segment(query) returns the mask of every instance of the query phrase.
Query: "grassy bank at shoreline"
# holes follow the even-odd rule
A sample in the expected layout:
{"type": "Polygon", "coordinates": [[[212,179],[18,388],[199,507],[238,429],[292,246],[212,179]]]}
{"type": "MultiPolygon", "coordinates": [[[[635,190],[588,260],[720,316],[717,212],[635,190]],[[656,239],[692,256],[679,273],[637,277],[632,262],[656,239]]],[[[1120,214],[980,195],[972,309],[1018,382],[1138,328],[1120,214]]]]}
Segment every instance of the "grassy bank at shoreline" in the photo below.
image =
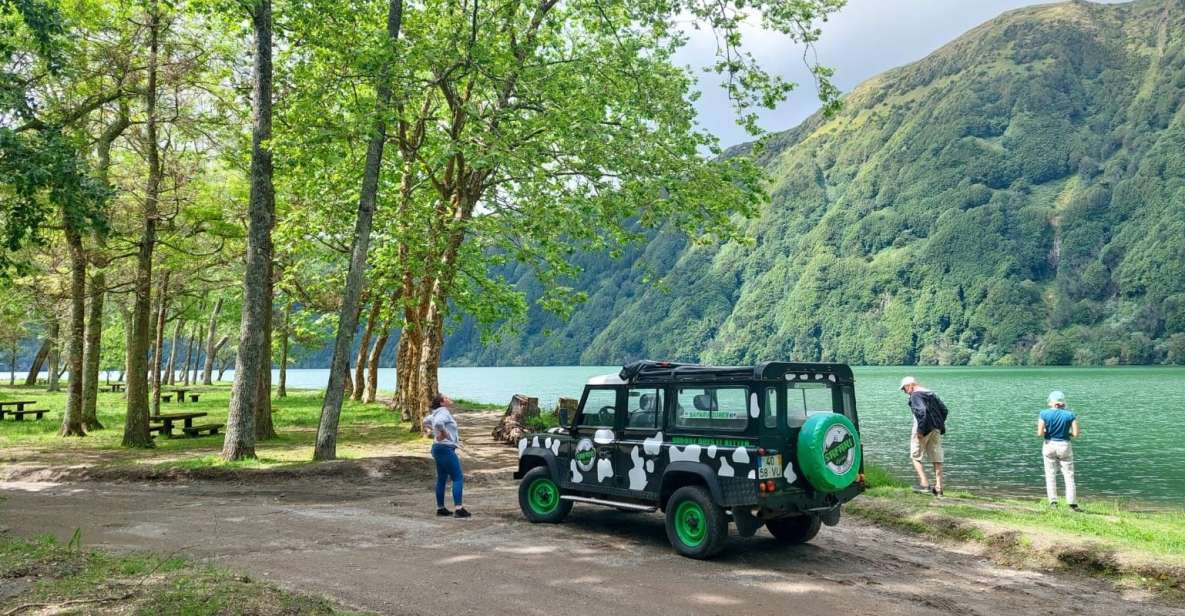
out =
{"type": "Polygon", "coordinates": [[[1174,508],[1143,509],[1117,501],[1084,501],[1082,512],[1074,512],[1065,507],[1051,510],[1041,498],[1018,499],[986,496],[965,491],[949,491],[942,499],[913,492],[908,485],[878,467],[867,467],[870,490],[845,507],[845,513],[887,527],[943,541],[965,542],[981,546],[985,554],[1001,564],[1073,571],[1077,573],[1102,576],[1132,587],[1150,589],[1175,602],[1185,602],[1185,510],[1174,508]]]}

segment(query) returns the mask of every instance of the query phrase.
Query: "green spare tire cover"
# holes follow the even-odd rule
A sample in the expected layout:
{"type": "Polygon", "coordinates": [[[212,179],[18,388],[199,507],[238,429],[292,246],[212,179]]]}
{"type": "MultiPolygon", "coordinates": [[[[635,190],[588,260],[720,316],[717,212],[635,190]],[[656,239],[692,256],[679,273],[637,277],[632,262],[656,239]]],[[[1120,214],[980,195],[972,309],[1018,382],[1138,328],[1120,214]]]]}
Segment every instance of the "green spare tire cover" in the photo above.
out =
{"type": "Polygon", "coordinates": [[[803,474],[815,489],[826,492],[835,492],[845,488],[855,481],[860,471],[862,451],[859,435],[851,421],[840,413],[821,413],[810,416],[800,430],[797,442],[797,459],[803,474]]]}

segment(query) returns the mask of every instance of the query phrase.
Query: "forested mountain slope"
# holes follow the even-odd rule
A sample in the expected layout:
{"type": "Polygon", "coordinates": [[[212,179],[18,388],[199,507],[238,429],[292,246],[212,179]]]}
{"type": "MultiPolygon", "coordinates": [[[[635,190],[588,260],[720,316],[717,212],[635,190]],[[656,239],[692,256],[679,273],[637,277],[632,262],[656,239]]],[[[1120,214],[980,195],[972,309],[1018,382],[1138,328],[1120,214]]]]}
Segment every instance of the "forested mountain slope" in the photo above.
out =
{"type": "MultiPolygon", "coordinates": [[[[834,360],[860,364],[961,363],[1185,363],[1185,15],[1183,0],[1141,0],[1109,6],[1075,2],[1011,11],[965,34],[923,60],[870,79],[846,96],[844,110],[832,118],[815,117],[774,139],[762,158],[772,180],[770,205],[747,224],[755,244],[695,247],[662,232],[616,259],[594,254],[581,257],[585,272],[572,284],[589,295],[566,321],[534,309],[526,326],[484,346],[471,324],[463,324],[447,343],[445,359],[455,364],[515,364],[618,363],[641,357],[733,363],[767,359],[834,360]]],[[[529,271],[507,273],[532,297],[539,295],[529,271]]]]}

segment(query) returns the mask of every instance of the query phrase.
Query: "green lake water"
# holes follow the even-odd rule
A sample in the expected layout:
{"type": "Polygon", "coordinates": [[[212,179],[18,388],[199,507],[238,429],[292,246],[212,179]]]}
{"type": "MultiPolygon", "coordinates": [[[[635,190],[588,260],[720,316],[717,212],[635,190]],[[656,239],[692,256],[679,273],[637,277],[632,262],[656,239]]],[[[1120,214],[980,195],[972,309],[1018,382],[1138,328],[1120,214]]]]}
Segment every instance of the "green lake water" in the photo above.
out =
{"type": "MultiPolygon", "coordinates": [[[[901,377],[910,373],[941,396],[951,410],[945,442],[947,486],[1002,494],[1039,496],[1044,492],[1040,439],[1035,435],[1036,418],[1051,390],[1060,389],[1067,394],[1069,407],[1078,413],[1083,432],[1074,445],[1080,499],[1126,499],[1144,503],[1185,504],[1185,368],[1135,367],[1097,368],[927,368],[867,367],[855,369],[858,407],[867,458],[907,480],[913,477],[908,457],[911,417],[897,385],[901,377]]],[[[452,396],[483,402],[505,404],[515,392],[539,397],[543,407],[553,407],[558,396],[579,397],[587,377],[618,371],[619,367],[564,367],[442,368],[441,389],[452,396]]],[[[289,387],[324,387],[329,372],[325,370],[289,370],[289,387]]],[[[380,375],[380,388],[390,390],[394,384],[394,370],[386,369],[380,375]]]]}

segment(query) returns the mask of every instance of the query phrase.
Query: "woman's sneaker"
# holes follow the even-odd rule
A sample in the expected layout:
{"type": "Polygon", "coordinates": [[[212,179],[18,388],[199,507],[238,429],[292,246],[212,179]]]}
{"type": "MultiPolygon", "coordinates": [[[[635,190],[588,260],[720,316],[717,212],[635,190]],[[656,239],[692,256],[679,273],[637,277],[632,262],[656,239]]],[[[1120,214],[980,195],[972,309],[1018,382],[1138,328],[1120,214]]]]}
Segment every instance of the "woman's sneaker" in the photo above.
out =
{"type": "Polygon", "coordinates": [[[1074,503],[1069,505],[1069,507],[1072,511],[1077,512],[1082,512],[1082,510],[1079,506],[1078,504],[1074,503]]]}
{"type": "Polygon", "coordinates": [[[449,516],[454,515],[447,508],[441,507],[436,510],[436,515],[440,517],[449,516]]]}
{"type": "Polygon", "coordinates": [[[932,488],[929,486],[924,486],[920,485],[915,485],[911,488],[915,493],[924,494],[932,494],[932,488]]]}
{"type": "Polygon", "coordinates": [[[454,513],[455,517],[460,518],[468,518],[472,516],[467,510],[462,507],[458,507],[454,513]]]}

